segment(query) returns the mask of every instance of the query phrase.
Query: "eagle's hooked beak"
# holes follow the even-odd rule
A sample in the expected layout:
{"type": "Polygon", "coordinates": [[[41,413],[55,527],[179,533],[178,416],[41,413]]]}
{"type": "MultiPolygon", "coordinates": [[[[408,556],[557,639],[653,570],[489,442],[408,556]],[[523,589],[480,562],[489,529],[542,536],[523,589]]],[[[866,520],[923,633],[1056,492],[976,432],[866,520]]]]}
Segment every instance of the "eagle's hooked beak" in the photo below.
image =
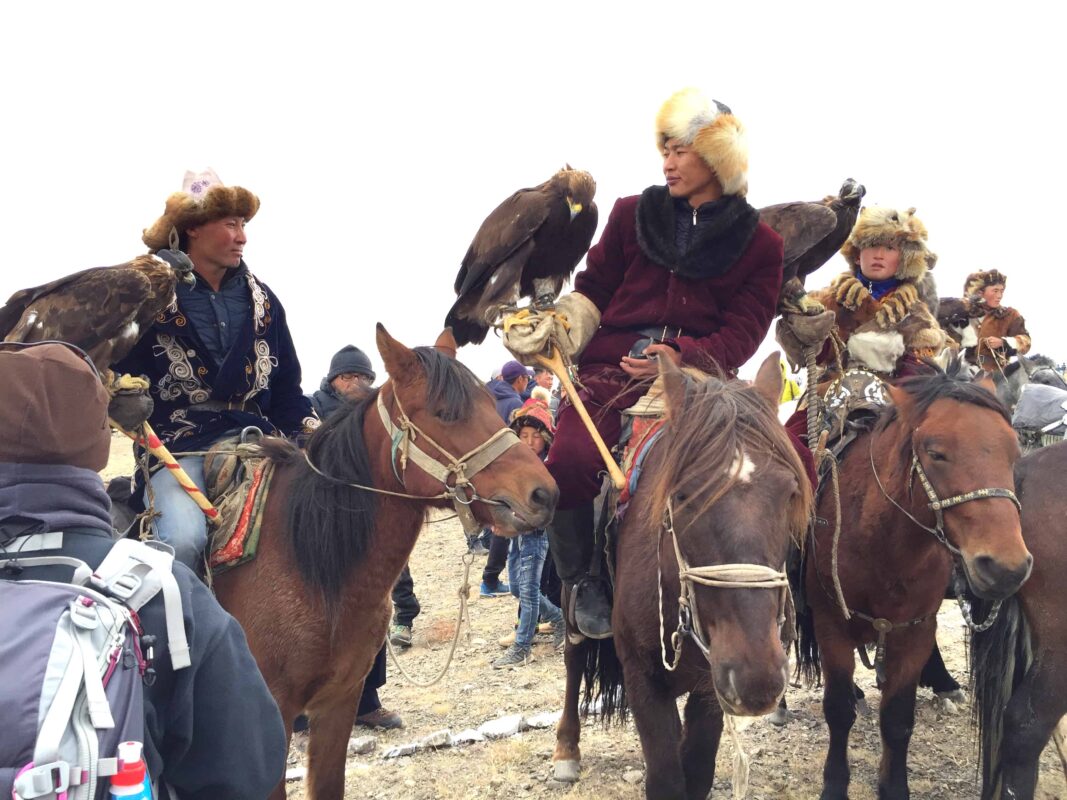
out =
{"type": "Polygon", "coordinates": [[[192,287],[195,286],[196,280],[194,272],[190,270],[183,272],[180,276],[180,280],[188,286],[192,287]]]}
{"type": "Polygon", "coordinates": [[[566,201],[570,210],[570,219],[572,222],[583,209],[582,203],[575,203],[571,197],[567,197],[566,201]]]}

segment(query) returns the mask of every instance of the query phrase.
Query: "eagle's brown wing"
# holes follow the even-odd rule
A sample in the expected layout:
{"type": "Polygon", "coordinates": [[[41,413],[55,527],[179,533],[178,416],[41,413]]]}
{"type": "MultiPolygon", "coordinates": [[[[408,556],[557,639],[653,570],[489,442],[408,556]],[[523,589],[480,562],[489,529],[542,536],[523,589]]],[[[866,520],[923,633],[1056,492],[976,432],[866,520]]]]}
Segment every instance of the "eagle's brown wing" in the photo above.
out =
{"type": "Polygon", "coordinates": [[[173,291],[173,277],[167,298],[160,297],[160,289],[135,261],[128,264],[84,270],[40,287],[16,292],[0,312],[0,329],[5,341],[31,342],[49,340],[66,341],[86,351],[101,372],[125,356],[144,332],[144,319],[151,319],[170,302],[173,291]],[[149,306],[160,307],[149,315],[149,306]]]}
{"type": "Polygon", "coordinates": [[[837,216],[833,210],[820,203],[802,202],[791,202],[765,207],[759,211],[761,221],[767,224],[782,237],[784,246],[784,274],[783,283],[798,275],[798,266],[805,256],[833,231],[837,225],[837,216]]]}

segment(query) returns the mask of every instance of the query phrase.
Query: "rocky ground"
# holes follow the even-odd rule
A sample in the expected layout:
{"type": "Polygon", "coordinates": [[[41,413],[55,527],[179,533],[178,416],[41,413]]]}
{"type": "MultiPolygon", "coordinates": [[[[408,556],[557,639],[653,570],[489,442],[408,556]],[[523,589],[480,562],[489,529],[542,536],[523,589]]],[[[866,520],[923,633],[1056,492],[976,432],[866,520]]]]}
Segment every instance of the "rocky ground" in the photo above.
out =
{"type": "MultiPolygon", "coordinates": [[[[410,798],[414,800],[486,800],[497,797],[596,800],[643,798],[643,760],[633,725],[604,730],[591,718],[582,731],[583,773],[577,785],[558,784],[551,779],[552,729],[526,730],[510,738],[386,759],[387,750],[448,728],[454,734],[512,714],[529,716],[561,709],[564,686],[563,658],[552,651],[549,639],[538,640],[532,664],[515,670],[494,671],[489,663],[502,651],[496,640],[511,629],[517,604],[511,597],[480,599],[476,592],[484,557],[476,559],[471,571],[470,638],[462,636],[449,672],[438,685],[425,689],[412,686],[389,664],[389,683],[379,692],[385,706],[402,714],[406,727],[390,732],[355,730],[353,736],[373,735],[376,747],[368,754],[351,756],[347,764],[346,798],[410,798]]],[[[787,693],[793,719],[780,729],[759,718],[742,731],[743,746],[751,757],[750,798],[784,798],[798,800],[818,797],[827,738],[818,691],[798,686],[787,693]]],[[[427,525],[410,561],[416,593],[424,610],[415,622],[413,647],[398,655],[403,668],[422,680],[434,676],[444,663],[455,627],[462,572],[463,536],[452,520],[427,525]]],[[[939,705],[927,690],[920,690],[916,725],[909,758],[912,797],[966,800],[980,796],[975,776],[975,744],[968,705],[952,709],[939,705]]],[[[851,739],[852,800],[875,799],[880,748],[876,714],[858,717],[851,739]]],[[[939,637],[950,671],[962,678],[966,669],[962,623],[955,603],[945,603],[939,616],[939,637]]],[[[1067,785],[1058,759],[1050,746],[1042,759],[1038,798],[1067,800],[1067,785]]],[[[713,797],[732,797],[730,778],[733,749],[724,736],[713,797]]],[[[128,444],[116,438],[112,473],[128,471],[128,444]]],[[[856,675],[873,708],[878,704],[873,675],[860,667],[856,675]]],[[[302,781],[288,783],[289,798],[305,797],[302,781]]],[[[291,769],[303,763],[299,738],[290,755],[291,769]]]]}

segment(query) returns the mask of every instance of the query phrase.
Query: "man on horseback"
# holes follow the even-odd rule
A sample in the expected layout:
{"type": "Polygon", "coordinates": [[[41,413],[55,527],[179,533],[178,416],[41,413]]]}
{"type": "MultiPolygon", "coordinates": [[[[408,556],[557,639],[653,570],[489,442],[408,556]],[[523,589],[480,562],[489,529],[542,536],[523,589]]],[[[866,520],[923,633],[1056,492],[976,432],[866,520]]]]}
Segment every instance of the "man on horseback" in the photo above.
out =
{"type": "MultiPolygon", "coordinates": [[[[903,212],[888,208],[866,207],[841,251],[850,268],[826,288],[810,294],[827,309],[826,314],[815,317],[786,314],[779,323],[776,337],[793,363],[804,363],[808,347],[820,350],[816,363],[823,367],[819,393],[825,393],[830,383],[849,370],[863,370],[887,381],[926,371],[921,359],[939,356],[947,339],[921,295],[923,277],[936,263],[936,255],[927,247],[927,230],[912,209],[903,212]]],[[[786,426],[795,434],[806,435],[806,413],[799,409],[786,426]]]]}
{"type": "MultiPolygon", "coordinates": [[[[726,106],[688,88],[671,96],[657,114],[656,129],[666,183],[616,201],[600,242],[589,251],[585,270],[575,277],[574,292],[558,300],[557,309],[568,317],[568,342],[561,343],[578,365],[582,395],[608,447],[620,441],[622,411],[641,397],[658,374],[657,357],[697,367],[735,371],[754,354],[773,320],[782,276],[783,242],[747,202],[747,148],[742,125],[726,106]]],[[[582,634],[599,639],[610,634],[610,602],[606,585],[588,575],[594,555],[592,502],[600,490],[603,461],[574,407],[564,402],[560,407],[556,440],[546,464],[560,488],[560,499],[550,531],[551,549],[561,578],[571,591],[574,623],[582,634]]]]}
{"type": "Polygon", "coordinates": [[[977,333],[978,345],[965,349],[965,359],[990,374],[1002,369],[1014,355],[1024,355],[1030,350],[1031,340],[1026,328],[1024,318],[1016,309],[1002,305],[1002,301],[1006,284],[1006,274],[994,269],[972,273],[967,278],[964,289],[964,297],[971,303],[971,312],[974,316],[970,323],[977,333]]]}
{"type": "MultiPolygon", "coordinates": [[[[199,452],[228,435],[253,426],[269,434],[292,436],[310,432],[319,422],[301,388],[301,369],[281,305],[274,293],[251,273],[244,261],[245,225],[258,212],[259,199],[245,188],[224,186],[212,171],[195,175],[187,173],[182,191],[169,195],[163,215],[144,231],[142,239],[152,253],[170,261],[180,260],[173,250],[184,250],[194,265],[195,286],[180,286],[175,305],[165,311],[118,368],[125,372],[147,376],[155,409],[149,421],[163,443],[174,450],[199,452]]],[[[175,548],[176,558],[195,569],[208,542],[208,528],[204,514],[165,469],[151,479],[155,508],[161,514],[155,523],[157,537],[175,548]]],[[[204,490],[203,455],[188,455],[177,460],[195,483],[204,490]]]]}

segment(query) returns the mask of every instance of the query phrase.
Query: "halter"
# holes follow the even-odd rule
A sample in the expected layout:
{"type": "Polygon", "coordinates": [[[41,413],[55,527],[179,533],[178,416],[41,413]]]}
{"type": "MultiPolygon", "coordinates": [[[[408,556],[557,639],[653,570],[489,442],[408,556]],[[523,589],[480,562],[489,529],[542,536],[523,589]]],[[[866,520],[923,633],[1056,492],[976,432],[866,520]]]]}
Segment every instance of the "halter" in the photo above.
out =
{"type": "Polygon", "coordinates": [[[679,664],[684,637],[688,636],[709,661],[711,652],[700,621],[693,583],[718,588],[755,589],[779,589],[779,606],[778,623],[780,628],[787,620],[787,609],[791,602],[786,573],[761,564],[739,563],[691,567],[681,551],[674,525],[672,501],[668,498],[657,544],[657,580],[660,646],[663,665],[669,671],[674,671],[679,664]],[[681,592],[678,600],[679,618],[678,627],[671,635],[671,644],[674,651],[673,663],[668,663],[664,641],[662,575],[659,555],[664,532],[670,534],[677,562],[681,592]]]}
{"type": "Polygon", "coordinates": [[[390,455],[394,477],[406,488],[404,477],[409,459],[431,476],[444,485],[444,491],[435,495],[416,495],[343,481],[324,473],[312,462],[306,448],[304,452],[305,461],[316,474],[338,484],[382,495],[419,500],[448,499],[452,501],[457,515],[467,535],[471,535],[481,528],[469,507],[476,501],[492,505],[507,505],[478,495],[471,478],[521,441],[511,429],[506,427],[497,431],[484,442],[463,456],[456,457],[435,441],[412,421],[404,411],[395,390],[392,397],[398,409],[399,425],[393,422],[379,391],[376,402],[382,424],[391,442],[390,455]],[[420,436],[448,460],[447,465],[428,455],[414,442],[420,436]],[[399,471],[396,463],[399,452],[399,471]]]}
{"type": "Polygon", "coordinates": [[[409,460],[445,486],[444,495],[452,500],[466,534],[471,535],[480,528],[469,506],[476,500],[493,504],[504,505],[479,496],[471,480],[479,472],[487,467],[512,447],[522,443],[514,431],[506,427],[501,428],[480,445],[462,456],[455,456],[439,444],[409,418],[403,408],[398,395],[393,391],[393,399],[398,411],[398,422],[394,423],[379,392],[376,403],[382,424],[391,441],[390,457],[394,476],[404,486],[407,465],[409,460]],[[429,455],[414,442],[420,437],[448,460],[447,465],[429,455]],[[399,470],[396,462],[399,453],[399,470]]]}

